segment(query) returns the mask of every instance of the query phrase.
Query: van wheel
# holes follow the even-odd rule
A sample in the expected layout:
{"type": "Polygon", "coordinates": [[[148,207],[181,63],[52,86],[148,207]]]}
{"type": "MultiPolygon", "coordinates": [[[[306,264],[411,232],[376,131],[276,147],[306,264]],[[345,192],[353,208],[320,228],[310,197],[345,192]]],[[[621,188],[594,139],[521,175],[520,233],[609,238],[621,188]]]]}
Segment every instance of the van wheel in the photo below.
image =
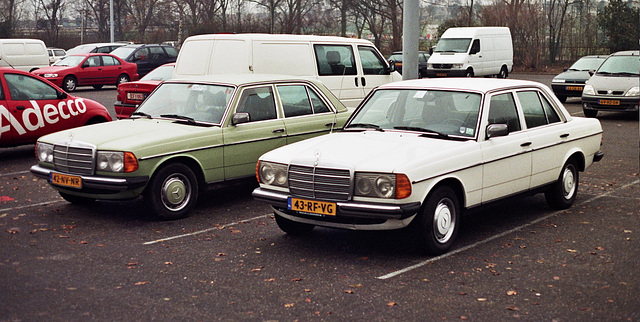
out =
{"type": "Polygon", "coordinates": [[[472,69],[468,69],[465,74],[465,77],[474,77],[474,73],[472,69]]]}
{"type": "Polygon", "coordinates": [[[506,79],[508,76],[508,71],[506,67],[507,66],[503,66],[500,71],[497,77],[500,78],[506,79]]]}
{"type": "Polygon", "coordinates": [[[152,210],[156,218],[163,220],[172,220],[187,217],[190,211],[196,205],[198,194],[198,184],[197,179],[193,171],[187,165],[180,163],[174,163],[165,166],[158,170],[153,176],[143,195],[143,199],[152,210]]]}
{"type": "Polygon", "coordinates": [[[572,205],[577,195],[579,180],[579,173],[575,161],[570,158],[563,167],[557,181],[545,193],[545,198],[549,206],[554,209],[567,209],[572,205]]]}
{"type": "Polygon", "coordinates": [[[129,76],[126,74],[122,74],[118,77],[117,82],[116,86],[117,85],[129,82],[130,80],[129,76]]]}
{"type": "Polygon", "coordinates": [[[71,76],[68,76],[64,78],[62,85],[63,90],[64,90],[67,92],[71,92],[77,89],[77,81],[75,77],[71,76]]]}
{"type": "Polygon", "coordinates": [[[421,210],[411,224],[412,234],[420,247],[428,253],[432,255],[439,255],[448,251],[452,246],[455,240],[459,230],[461,211],[458,197],[454,190],[448,186],[442,186],[436,188],[430,193],[421,210]]]}

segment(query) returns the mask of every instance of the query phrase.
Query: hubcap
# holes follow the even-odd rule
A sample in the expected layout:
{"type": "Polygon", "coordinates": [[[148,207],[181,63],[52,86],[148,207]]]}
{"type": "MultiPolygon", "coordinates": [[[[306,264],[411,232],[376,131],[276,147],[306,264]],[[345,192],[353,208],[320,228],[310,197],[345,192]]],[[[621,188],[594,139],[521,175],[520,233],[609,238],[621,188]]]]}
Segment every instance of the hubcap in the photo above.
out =
{"type": "Polygon", "coordinates": [[[162,188],[162,201],[166,208],[173,211],[178,211],[184,208],[187,204],[190,198],[190,191],[187,178],[180,175],[174,177],[168,178],[165,182],[162,188]]]}
{"type": "Polygon", "coordinates": [[[450,200],[446,199],[441,201],[438,205],[435,210],[434,217],[434,227],[433,227],[435,235],[437,241],[441,243],[446,243],[451,237],[453,233],[455,225],[455,214],[452,210],[452,204],[450,200]]]}
{"type": "Polygon", "coordinates": [[[576,187],[575,176],[573,171],[568,167],[564,169],[562,181],[563,187],[563,195],[565,199],[569,199],[572,198],[573,194],[575,193],[576,187]]]}

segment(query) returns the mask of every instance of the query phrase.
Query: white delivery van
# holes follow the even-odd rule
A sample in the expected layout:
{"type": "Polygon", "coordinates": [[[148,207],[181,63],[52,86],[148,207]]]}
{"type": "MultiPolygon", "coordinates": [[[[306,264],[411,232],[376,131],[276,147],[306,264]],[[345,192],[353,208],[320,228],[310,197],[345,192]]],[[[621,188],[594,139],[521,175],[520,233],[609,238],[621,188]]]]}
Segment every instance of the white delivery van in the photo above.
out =
{"type": "Polygon", "coordinates": [[[375,46],[368,40],[326,36],[271,34],[210,34],[193,36],[185,40],[178,55],[174,71],[174,78],[179,78],[209,74],[229,74],[248,73],[302,76],[321,80],[346,106],[355,107],[375,86],[401,80],[400,74],[394,71],[375,46]]]}
{"type": "Polygon", "coordinates": [[[463,76],[467,77],[478,76],[490,76],[495,75],[501,78],[506,78],[513,69],[513,48],[510,30],[508,27],[461,27],[447,29],[441,37],[428,61],[427,72],[427,77],[463,76]]]}
{"type": "Polygon", "coordinates": [[[42,40],[32,39],[0,39],[0,67],[9,67],[29,72],[39,68],[49,66],[49,56],[45,45],[42,40]]]}

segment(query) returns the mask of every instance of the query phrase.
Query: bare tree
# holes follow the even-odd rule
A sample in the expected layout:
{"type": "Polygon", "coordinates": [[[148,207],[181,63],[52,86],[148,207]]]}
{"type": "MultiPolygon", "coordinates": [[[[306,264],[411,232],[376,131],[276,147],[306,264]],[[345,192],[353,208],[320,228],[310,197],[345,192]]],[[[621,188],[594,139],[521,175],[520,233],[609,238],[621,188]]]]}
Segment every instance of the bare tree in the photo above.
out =
{"type": "Polygon", "coordinates": [[[247,0],[255,3],[260,6],[264,7],[267,11],[269,16],[269,33],[275,33],[275,24],[277,12],[278,9],[284,0],[247,0]]]}
{"type": "Polygon", "coordinates": [[[45,19],[41,25],[42,28],[44,28],[46,36],[45,42],[57,43],[59,34],[60,26],[65,7],[65,3],[64,0],[39,0],[45,19]]]}
{"type": "Polygon", "coordinates": [[[151,23],[154,15],[155,7],[159,0],[130,0],[129,4],[131,16],[140,41],[145,42],[146,40],[146,32],[148,27],[151,23]]]}
{"type": "Polygon", "coordinates": [[[0,38],[8,38],[13,37],[18,19],[19,15],[19,9],[24,1],[22,0],[3,0],[0,4],[0,38]]]}
{"type": "Polygon", "coordinates": [[[549,36],[548,49],[549,47],[549,62],[554,63],[561,51],[562,39],[562,34],[568,7],[570,4],[570,0],[548,0],[546,7],[546,14],[548,26],[549,36]]]}

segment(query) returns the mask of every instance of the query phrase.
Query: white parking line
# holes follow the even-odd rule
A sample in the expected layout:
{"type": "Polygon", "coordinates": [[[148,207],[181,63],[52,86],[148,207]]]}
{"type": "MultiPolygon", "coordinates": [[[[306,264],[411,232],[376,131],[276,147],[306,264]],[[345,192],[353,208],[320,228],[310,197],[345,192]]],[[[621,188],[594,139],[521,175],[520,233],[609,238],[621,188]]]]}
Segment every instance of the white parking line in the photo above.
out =
{"type": "Polygon", "coordinates": [[[33,204],[26,205],[22,206],[8,208],[0,209],[0,212],[16,210],[33,207],[47,205],[49,205],[57,203],[66,202],[63,200],[54,200],[56,201],[51,201],[33,204]]]}
{"type": "Polygon", "coordinates": [[[0,177],[11,176],[17,175],[20,174],[26,174],[31,172],[28,170],[25,171],[23,171],[8,173],[4,173],[0,174],[0,177]]]}
{"type": "Polygon", "coordinates": [[[255,220],[268,217],[271,214],[266,214],[243,220],[222,225],[222,226],[215,227],[202,230],[186,234],[179,235],[160,239],[143,243],[143,245],[149,245],[170,240],[175,239],[196,235],[204,233],[215,230],[220,230],[232,226],[242,223],[250,222],[255,220]]]}
{"type": "MultiPolygon", "coordinates": [[[[468,250],[502,237],[530,226],[554,216],[565,211],[561,210],[542,217],[525,224],[491,237],[444,254],[396,271],[375,278],[385,280],[402,274],[421,267],[428,264],[468,250]]],[[[619,188],[591,198],[581,203],[573,206],[573,207],[590,203],[596,200],[633,185],[640,183],[640,179],[619,188]]]]}

